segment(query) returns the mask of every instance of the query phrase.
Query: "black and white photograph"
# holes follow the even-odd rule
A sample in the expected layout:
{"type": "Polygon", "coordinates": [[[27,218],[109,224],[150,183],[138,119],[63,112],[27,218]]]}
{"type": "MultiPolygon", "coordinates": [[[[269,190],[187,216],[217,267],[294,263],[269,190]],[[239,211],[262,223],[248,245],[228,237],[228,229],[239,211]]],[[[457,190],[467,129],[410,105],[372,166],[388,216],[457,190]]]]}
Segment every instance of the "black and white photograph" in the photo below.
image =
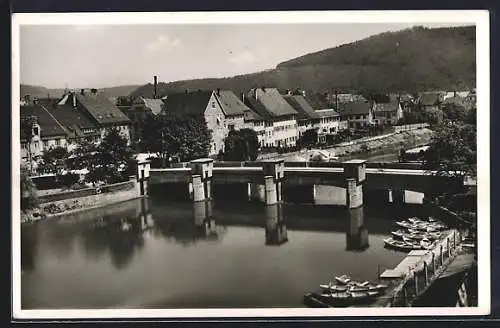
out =
{"type": "Polygon", "coordinates": [[[13,317],[19,319],[122,318],[370,316],[419,315],[486,315],[490,312],[489,79],[489,16],[487,11],[440,11],[92,13],[13,14],[12,24],[12,181],[13,317]]]}

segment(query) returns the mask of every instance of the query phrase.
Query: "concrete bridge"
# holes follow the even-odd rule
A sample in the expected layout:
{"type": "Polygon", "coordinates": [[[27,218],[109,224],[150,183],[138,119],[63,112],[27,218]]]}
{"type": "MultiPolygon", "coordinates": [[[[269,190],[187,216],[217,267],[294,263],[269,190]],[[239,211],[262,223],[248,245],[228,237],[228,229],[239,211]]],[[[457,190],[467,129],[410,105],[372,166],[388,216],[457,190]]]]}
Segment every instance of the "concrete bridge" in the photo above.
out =
{"type": "Polygon", "coordinates": [[[341,163],[324,163],[314,166],[309,163],[286,163],[282,160],[271,160],[256,162],[224,162],[216,163],[211,159],[198,159],[187,163],[180,163],[178,167],[158,169],[151,169],[148,162],[142,162],[138,164],[138,176],[141,183],[141,194],[148,194],[149,187],[166,184],[173,186],[172,190],[187,194],[194,202],[208,200],[219,190],[226,188],[235,187],[240,189],[253,199],[258,199],[268,205],[279,203],[290,190],[298,190],[300,194],[314,194],[314,185],[333,186],[345,189],[340,189],[345,195],[345,205],[349,208],[356,208],[363,205],[363,193],[377,192],[387,199],[389,190],[394,202],[404,202],[404,190],[423,193],[427,196],[435,195],[444,192],[456,190],[462,187],[464,183],[463,178],[440,176],[435,172],[424,170],[420,165],[408,167],[399,163],[391,164],[385,164],[367,163],[363,160],[352,160],[341,163]]]}

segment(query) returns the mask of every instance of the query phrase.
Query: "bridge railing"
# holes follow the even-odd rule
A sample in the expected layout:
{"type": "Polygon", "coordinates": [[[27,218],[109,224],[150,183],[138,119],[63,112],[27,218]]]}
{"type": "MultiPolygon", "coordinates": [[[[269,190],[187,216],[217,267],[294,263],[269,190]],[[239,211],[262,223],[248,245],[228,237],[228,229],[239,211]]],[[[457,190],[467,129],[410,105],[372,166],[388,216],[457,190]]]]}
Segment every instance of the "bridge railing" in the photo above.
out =
{"type": "Polygon", "coordinates": [[[462,235],[458,230],[454,230],[446,239],[440,241],[437,247],[426,255],[409,270],[404,279],[392,293],[387,306],[396,307],[410,307],[430,286],[445,269],[452,259],[458,250],[460,246],[462,235]]]}

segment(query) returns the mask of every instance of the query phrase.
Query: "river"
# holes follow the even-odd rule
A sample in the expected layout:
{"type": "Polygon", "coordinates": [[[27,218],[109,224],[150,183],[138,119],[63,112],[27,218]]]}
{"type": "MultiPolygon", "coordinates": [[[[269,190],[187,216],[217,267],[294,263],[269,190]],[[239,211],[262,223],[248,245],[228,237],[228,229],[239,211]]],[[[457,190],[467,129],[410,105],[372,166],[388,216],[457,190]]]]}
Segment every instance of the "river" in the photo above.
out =
{"type": "Polygon", "coordinates": [[[303,307],[302,300],[305,292],[317,290],[319,284],[326,283],[336,275],[347,273],[360,280],[377,280],[378,271],[395,267],[406,254],[385,249],[383,241],[394,228],[394,220],[416,215],[420,205],[410,204],[399,206],[365,207],[355,210],[348,210],[338,206],[320,205],[292,205],[268,206],[247,202],[228,202],[214,201],[207,203],[176,202],[150,198],[121,203],[104,208],[42,221],[22,227],[21,238],[21,300],[23,309],[147,308],[226,308],[303,307]]]}

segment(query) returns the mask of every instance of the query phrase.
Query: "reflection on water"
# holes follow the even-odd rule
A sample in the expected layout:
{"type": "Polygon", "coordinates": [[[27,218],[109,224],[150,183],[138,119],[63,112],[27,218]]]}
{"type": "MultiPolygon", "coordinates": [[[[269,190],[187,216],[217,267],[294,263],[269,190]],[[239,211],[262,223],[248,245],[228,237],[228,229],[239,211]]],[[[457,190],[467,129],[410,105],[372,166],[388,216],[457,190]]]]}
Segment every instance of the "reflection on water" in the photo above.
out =
{"type": "Polygon", "coordinates": [[[288,241],[288,237],[286,225],[284,221],[282,205],[269,205],[265,207],[266,213],[266,222],[265,229],[266,245],[282,245],[288,241]]]}
{"type": "Polygon", "coordinates": [[[354,251],[362,251],[368,248],[369,244],[368,231],[364,224],[364,207],[354,209],[350,209],[349,212],[350,219],[349,220],[349,226],[347,230],[346,237],[346,249],[354,251]]]}
{"type": "Polygon", "coordinates": [[[351,210],[329,206],[278,205],[266,206],[262,204],[207,202],[166,202],[142,199],[114,205],[106,208],[23,226],[21,235],[22,303],[25,308],[162,307],[170,308],[217,307],[301,307],[303,293],[317,288],[320,283],[325,283],[335,274],[345,272],[365,280],[377,279],[377,267],[389,268],[395,266],[405,255],[401,253],[389,252],[383,248],[383,240],[390,232],[393,220],[401,215],[378,209],[374,211],[368,208],[351,210]],[[371,235],[368,243],[368,230],[371,235]]]}

